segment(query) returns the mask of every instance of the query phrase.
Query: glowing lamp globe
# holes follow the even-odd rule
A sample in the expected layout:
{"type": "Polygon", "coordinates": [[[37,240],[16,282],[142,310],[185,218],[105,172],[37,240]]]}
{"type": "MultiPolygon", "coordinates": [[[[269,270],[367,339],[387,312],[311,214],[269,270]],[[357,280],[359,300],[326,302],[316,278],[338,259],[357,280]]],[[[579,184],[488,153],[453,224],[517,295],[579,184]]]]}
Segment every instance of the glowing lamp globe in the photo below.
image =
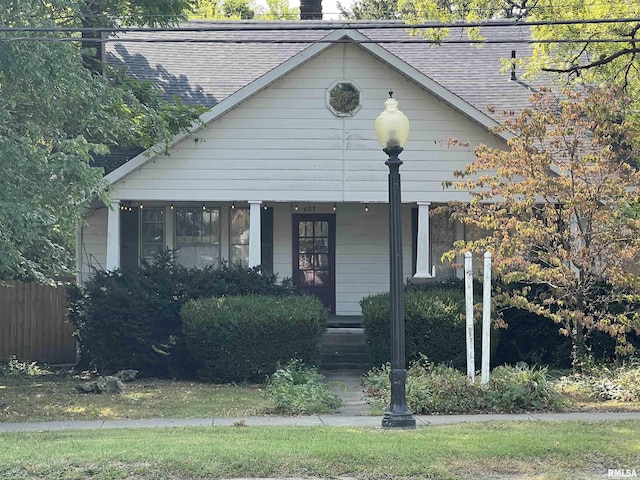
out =
{"type": "Polygon", "coordinates": [[[375,129],[377,138],[380,144],[384,148],[391,148],[404,147],[408,139],[410,128],[408,118],[398,108],[398,102],[392,96],[393,92],[389,92],[390,96],[385,102],[385,109],[377,118],[375,122],[375,129]]]}

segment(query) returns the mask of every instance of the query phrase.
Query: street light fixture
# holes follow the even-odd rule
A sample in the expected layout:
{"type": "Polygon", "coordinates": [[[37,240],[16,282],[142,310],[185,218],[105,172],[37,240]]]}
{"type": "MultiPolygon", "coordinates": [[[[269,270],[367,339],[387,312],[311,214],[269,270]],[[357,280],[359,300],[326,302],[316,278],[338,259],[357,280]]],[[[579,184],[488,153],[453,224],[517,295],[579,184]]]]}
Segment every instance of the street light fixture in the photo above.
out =
{"type": "Polygon", "coordinates": [[[389,157],[385,163],[389,168],[388,182],[389,186],[389,253],[390,275],[391,371],[390,373],[391,397],[390,405],[382,420],[382,427],[390,429],[409,429],[416,428],[416,421],[407,407],[406,394],[406,376],[404,305],[401,212],[401,186],[399,168],[403,163],[399,158],[409,134],[409,120],[398,108],[398,103],[393,97],[391,90],[385,104],[385,109],[377,118],[375,122],[376,135],[384,151],[389,157]]]}

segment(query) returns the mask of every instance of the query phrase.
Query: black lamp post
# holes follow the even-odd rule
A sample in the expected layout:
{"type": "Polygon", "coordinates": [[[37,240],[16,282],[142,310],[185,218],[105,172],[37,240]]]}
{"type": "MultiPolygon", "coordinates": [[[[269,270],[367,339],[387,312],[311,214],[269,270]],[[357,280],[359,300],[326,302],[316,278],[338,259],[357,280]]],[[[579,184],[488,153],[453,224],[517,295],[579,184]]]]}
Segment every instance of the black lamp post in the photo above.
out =
{"type": "Polygon", "coordinates": [[[382,427],[390,429],[409,429],[416,428],[416,421],[407,407],[406,394],[406,376],[404,305],[401,212],[401,183],[399,169],[403,162],[399,158],[409,134],[409,120],[398,108],[398,104],[391,90],[385,104],[385,109],[375,121],[375,129],[378,140],[389,158],[385,163],[389,168],[388,182],[389,186],[389,246],[390,280],[391,367],[390,377],[391,391],[391,403],[382,420],[382,427]]]}

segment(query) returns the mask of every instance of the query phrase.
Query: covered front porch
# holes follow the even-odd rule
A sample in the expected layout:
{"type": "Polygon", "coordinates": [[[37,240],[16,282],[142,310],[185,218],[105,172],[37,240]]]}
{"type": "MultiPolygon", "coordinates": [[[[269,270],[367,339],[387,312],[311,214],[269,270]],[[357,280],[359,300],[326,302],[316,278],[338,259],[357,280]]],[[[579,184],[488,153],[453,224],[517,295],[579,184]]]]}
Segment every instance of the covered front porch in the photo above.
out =
{"type": "MultiPolygon", "coordinates": [[[[78,251],[80,277],[86,277],[93,266],[104,266],[109,270],[136,266],[163,249],[176,250],[178,262],[189,267],[215,266],[224,262],[241,264],[251,267],[260,266],[266,272],[277,274],[280,280],[291,276],[299,290],[316,295],[323,301],[337,326],[359,323],[361,312],[359,302],[369,295],[389,291],[388,207],[386,203],[345,202],[341,203],[280,202],[260,200],[217,201],[128,200],[114,200],[110,208],[101,208],[93,211],[78,251]],[[92,231],[105,231],[106,246],[88,244],[92,231]]],[[[440,255],[465,233],[444,214],[430,215],[437,205],[429,202],[415,202],[402,205],[404,278],[447,278],[457,274],[451,266],[440,262],[440,255]]]]}

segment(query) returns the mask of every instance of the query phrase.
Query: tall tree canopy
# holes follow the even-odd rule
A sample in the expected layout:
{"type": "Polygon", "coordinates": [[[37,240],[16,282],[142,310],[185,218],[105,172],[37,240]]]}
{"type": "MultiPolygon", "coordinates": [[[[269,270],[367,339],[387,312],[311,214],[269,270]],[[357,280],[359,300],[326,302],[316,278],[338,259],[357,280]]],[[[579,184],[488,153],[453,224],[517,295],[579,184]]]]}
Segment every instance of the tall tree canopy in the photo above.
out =
{"type": "Polygon", "coordinates": [[[294,7],[290,7],[289,0],[266,0],[267,7],[266,11],[261,11],[258,16],[260,20],[300,20],[300,8],[294,7]]]}
{"type": "MultiPolygon", "coordinates": [[[[560,2],[547,0],[399,0],[399,8],[406,20],[415,23],[430,21],[452,22],[456,21],[475,22],[481,20],[500,18],[510,18],[544,23],[561,20],[586,22],[563,25],[544,24],[532,27],[533,38],[540,41],[559,40],[563,43],[539,43],[534,45],[533,55],[528,65],[532,71],[544,70],[581,76],[583,81],[614,81],[634,94],[640,90],[640,35],[640,2],[625,0],[567,0],[560,2]],[[619,19],[625,18],[635,19],[637,21],[609,23],[595,23],[594,20],[619,19]]],[[[427,30],[424,35],[440,38],[446,37],[446,30],[427,30]]],[[[479,36],[478,29],[469,29],[469,35],[479,36]]]]}
{"type": "Polygon", "coordinates": [[[250,20],[254,18],[256,13],[252,0],[226,0],[222,1],[214,0],[197,0],[192,10],[188,15],[190,19],[226,20],[250,20]]]}
{"type": "Polygon", "coordinates": [[[337,5],[341,14],[345,19],[352,20],[396,20],[400,18],[398,11],[397,1],[393,0],[356,0],[351,4],[351,8],[346,7],[338,1],[337,5]]]}
{"type": "MultiPolygon", "coordinates": [[[[97,28],[109,28],[117,26],[170,26],[181,20],[186,19],[187,14],[193,10],[196,0],[79,0],[72,2],[62,2],[54,1],[45,3],[47,18],[54,20],[59,25],[69,27],[81,27],[86,29],[97,28]]],[[[101,44],[99,40],[102,36],[101,32],[83,31],[82,36],[83,56],[86,67],[96,72],[100,71],[101,65],[101,44]]],[[[15,3],[24,6],[25,2],[21,0],[15,3]]]]}
{"type": "Polygon", "coordinates": [[[568,92],[560,99],[548,93],[535,94],[531,107],[515,118],[506,121],[502,129],[515,134],[505,151],[481,146],[475,152],[477,159],[456,175],[464,179],[453,186],[473,192],[470,204],[453,204],[455,218],[483,233],[474,241],[456,243],[456,250],[449,253],[449,258],[466,251],[492,250],[495,271],[504,289],[494,298],[503,305],[514,306],[548,317],[559,324],[563,333],[571,338],[574,346],[574,365],[579,367],[587,355],[586,340],[595,329],[605,332],[618,339],[618,354],[630,350],[625,335],[631,331],[640,332],[640,317],[635,307],[640,299],[640,279],[637,262],[640,245],[640,216],[627,214],[628,207],[640,205],[640,174],[633,164],[637,152],[632,149],[624,113],[629,104],[627,99],[614,90],[597,90],[585,95],[568,92]]]}
{"type": "MultiPolygon", "coordinates": [[[[103,196],[102,170],[91,166],[92,156],[107,153],[111,146],[130,145],[145,147],[171,136],[191,124],[198,112],[179,104],[169,104],[160,100],[153,85],[132,81],[122,72],[106,71],[106,75],[96,75],[82,65],[80,42],[57,42],[58,34],[20,33],[20,37],[47,36],[49,41],[15,40],[15,33],[5,32],[0,34],[0,163],[3,173],[0,177],[0,280],[10,278],[33,279],[43,282],[72,271],[74,233],[79,221],[79,206],[96,196],[103,196]]],[[[30,0],[0,0],[0,24],[7,27],[53,27],[72,18],[80,18],[87,3],[56,0],[37,2],[30,0]]],[[[104,6],[127,5],[123,15],[129,20],[149,20],[142,9],[133,9],[134,2],[105,2],[104,6]]],[[[148,1],[152,12],[159,14],[158,5],[164,2],[148,1]]]]}

